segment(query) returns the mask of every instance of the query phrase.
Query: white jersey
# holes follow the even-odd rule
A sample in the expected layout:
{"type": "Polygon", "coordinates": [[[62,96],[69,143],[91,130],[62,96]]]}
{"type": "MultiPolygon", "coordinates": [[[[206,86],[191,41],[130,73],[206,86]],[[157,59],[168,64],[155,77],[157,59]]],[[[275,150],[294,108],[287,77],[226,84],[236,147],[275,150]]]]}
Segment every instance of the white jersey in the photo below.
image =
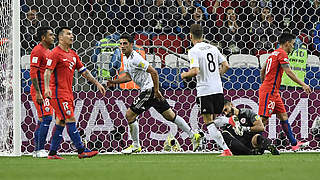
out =
{"type": "Polygon", "coordinates": [[[223,93],[223,89],[220,75],[219,70],[219,64],[226,60],[226,59],[215,46],[211,45],[207,43],[201,42],[202,43],[197,43],[194,47],[189,50],[188,57],[190,61],[190,68],[197,67],[199,68],[199,73],[196,77],[197,81],[197,87],[196,85],[197,93],[197,97],[210,95],[214,94],[223,93]]]}
{"type": "Polygon", "coordinates": [[[133,81],[140,87],[141,91],[144,91],[153,87],[154,87],[153,82],[151,76],[151,74],[145,71],[148,69],[149,64],[138,52],[134,51],[133,50],[131,54],[128,58],[124,55],[123,57],[124,69],[125,72],[129,73],[133,81]]]}

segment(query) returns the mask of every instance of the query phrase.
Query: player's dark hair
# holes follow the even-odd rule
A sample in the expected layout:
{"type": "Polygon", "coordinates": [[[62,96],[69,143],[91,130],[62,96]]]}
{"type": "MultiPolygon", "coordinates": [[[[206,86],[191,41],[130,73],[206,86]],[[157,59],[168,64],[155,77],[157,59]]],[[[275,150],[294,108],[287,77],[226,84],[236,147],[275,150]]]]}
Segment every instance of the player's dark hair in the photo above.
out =
{"type": "Polygon", "coordinates": [[[192,24],[190,28],[190,32],[192,35],[194,39],[201,39],[203,34],[203,31],[201,25],[197,24],[192,24]]]}
{"type": "Polygon", "coordinates": [[[48,30],[49,30],[53,31],[51,27],[43,26],[41,28],[40,26],[37,30],[37,33],[36,38],[39,42],[40,41],[42,40],[42,36],[45,36],[48,30]]]}
{"type": "Polygon", "coordinates": [[[289,42],[296,38],[293,34],[289,33],[282,33],[279,38],[279,41],[280,45],[284,44],[289,41],[289,42]]]}
{"type": "Polygon", "coordinates": [[[134,41],[134,39],[131,35],[127,34],[122,34],[119,39],[127,39],[129,43],[133,43],[134,41]]]}
{"type": "Polygon", "coordinates": [[[59,28],[58,29],[56,33],[58,37],[60,35],[62,34],[64,29],[71,30],[71,28],[66,26],[64,26],[59,28]]]}

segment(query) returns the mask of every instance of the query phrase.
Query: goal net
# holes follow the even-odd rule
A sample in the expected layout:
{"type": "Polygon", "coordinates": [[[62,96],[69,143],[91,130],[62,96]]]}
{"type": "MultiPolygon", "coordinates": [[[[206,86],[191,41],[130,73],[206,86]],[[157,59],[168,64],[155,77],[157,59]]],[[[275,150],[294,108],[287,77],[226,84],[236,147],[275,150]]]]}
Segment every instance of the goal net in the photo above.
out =
{"type": "Polygon", "coordinates": [[[10,0],[4,0],[0,2],[0,155],[12,155],[16,156],[20,155],[21,149],[20,137],[21,133],[21,126],[20,124],[21,120],[20,110],[21,102],[20,95],[21,97],[20,88],[20,73],[19,60],[19,45],[17,45],[18,39],[13,37],[13,33],[19,34],[19,30],[17,28],[19,24],[19,20],[17,15],[19,12],[19,7],[18,3],[14,3],[10,0]],[[17,48],[12,48],[15,44],[17,48]],[[17,9],[14,12],[14,6],[17,9]],[[12,25],[14,21],[16,25],[12,25]]]}
{"type": "MultiPolygon", "coordinates": [[[[135,37],[135,43],[145,48],[146,58],[158,71],[165,97],[178,115],[184,118],[194,130],[202,130],[207,137],[202,146],[203,150],[211,152],[221,151],[207,134],[207,130],[199,116],[199,109],[195,101],[196,97],[195,82],[184,83],[178,75],[188,68],[187,53],[191,46],[189,32],[191,23],[200,23],[204,26],[205,39],[220,48],[222,53],[227,56],[232,68],[227,73],[223,81],[225,97],[232,100],[238,108],[246,107],[258,112],[258,89],[261,84],[259,74],[261,66],[265,60],[265,56],[277,47],[277,38],[281,32],[289,31],[297,36],[297,44],[304,44],[308,55],[304,81],[314,90],[309,96],[298,87],[283,86],[280,92],[285,104],[294,135],[298,140],[311,142],[303,151],[318,151],[320,136],[317,128],[310,130],[320,112],[319,59],[320,44],[319,5],[315,3],[296,1],[288,3],[281,1],[262,1],[268,3],[258,3],[254,1],[229,0],[181,1],[166,0],[162,1],[125,1],[94,0],[88,1],[80,0],[50,1],[33,0],[21,5],[21,70],[21,98],[21,153],[30,154],[34,149],[33,139],[38,117],[30,93],[29,56],[32,49],[37,43],[34,38],[37,26],[50,26],[55,30],[60,26],[68,26],[72,28],[75,38],[72,48],[79,54],[83,63],[101,83],[113,76],[113,70],[109,64],[116,47],[118,35],[125,31],[135,37]],[[104,47],[102,41],[97,45],[100,40],[105,38],[108,48],[104,47]]],[[[106,96],[102,97],[93,86],[77,73],[74,79],[75,117],[81,134],[88,147],[103,152],[119,152],[132,143],[127,122],[125,118],[125,112],[138,95],[140,91],[117,88],[113,90],[108,89],[106,96]]],[[[10,0],[2,1],[0,11],[1,35],[0,109],[0,152],[12,149],[12,136],[13,114],[11,81],[12,61],[10,38],[12,38],[10,0]]],[[[152,108],[137,118],[139,123],[141,144],[145,152],[162,151],[165,140],[170,134],[176,138],[184,151],[192,150],[191,140],[176,125],[163,119],[160,114],[152,108]]],[[[290,151],[288,140],[282,132],[279,120],[273,116],[267,125],[265,135],[273,140],[277,147],[283,151],[290,151]]],[[[76,152],[65,130],[60,152],[67,153],[76,152]]],[[[45,148],[49,149],[51,133],[49,133],[45,148]]],[[[48,132],[55,126],[53,121],[48,132]]]]}

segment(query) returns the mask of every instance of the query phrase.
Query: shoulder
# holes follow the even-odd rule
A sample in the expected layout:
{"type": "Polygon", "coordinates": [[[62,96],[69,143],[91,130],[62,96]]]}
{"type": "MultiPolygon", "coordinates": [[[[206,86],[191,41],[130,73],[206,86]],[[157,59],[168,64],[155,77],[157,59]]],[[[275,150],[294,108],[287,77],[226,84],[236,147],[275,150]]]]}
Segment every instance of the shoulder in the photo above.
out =
{"type": "Polygon", "coordinates": [[[257,114],[253,112],[253,110],[245,108],[241,109],[240,110],[240,114],[243,114],[247,116],[253,116],[257,115],[257,114]]]}
{"type": "Polygon", "coordinates": [[[39,44],[38,45],[34,47],[31,53],[35,53],[39,54],[45,51],[43,47],[39,44]]]}

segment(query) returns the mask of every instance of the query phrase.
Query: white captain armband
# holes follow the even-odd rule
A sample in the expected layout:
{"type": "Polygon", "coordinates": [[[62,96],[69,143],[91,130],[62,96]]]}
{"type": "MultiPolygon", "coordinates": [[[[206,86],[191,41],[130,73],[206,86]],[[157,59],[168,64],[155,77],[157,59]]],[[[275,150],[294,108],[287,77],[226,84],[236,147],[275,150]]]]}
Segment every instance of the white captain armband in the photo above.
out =
{"type": "Polygon", "coordinates": [[[85,71],[86,71],[86,67],[83,66],[83,67],[79,69],[79,72],[82,73],[85,71]]]}

